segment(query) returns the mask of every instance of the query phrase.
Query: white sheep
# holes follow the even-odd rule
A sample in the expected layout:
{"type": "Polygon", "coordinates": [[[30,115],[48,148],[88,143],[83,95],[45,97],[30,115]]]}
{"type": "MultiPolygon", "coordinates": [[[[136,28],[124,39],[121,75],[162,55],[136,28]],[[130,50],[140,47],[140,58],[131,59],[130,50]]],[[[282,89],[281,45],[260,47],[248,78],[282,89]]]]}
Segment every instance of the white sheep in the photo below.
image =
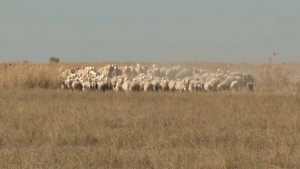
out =
{"type": "Polygon", "coordinates": [[[78,79],[74,81],[73,80],[72,86],[71,84],[72,88],[73,91],[79,90],[77,91],[82,90],[82,85],[78,79]]]}
{"type": "Polygon", "coordinates": [[[83,81],[82,86],[82,90],[84,91],[88,89],[89,90],[95,90],[97,85],[96,86],[96,82],[94,81],[83,81]]]}
{"type": "Polygon", "coordinates": [[[145,82],[143,86],[143,90],[146,92],[153,91],[154,89],[153,90],[154,86],[153,84],[149,82],[145,82]]]}
{"type": "Polygon", "coordinates": [[[168,84],[168,87],[170,91],[175,91],[176,80],[175,82],[175,80],[171,80],[168,84]]]}
{"type": "Polygon", "coordinates": [[[152,80],[151,83],[153,86],[153,90],[158,91],[159,89],[160,80],[152,80]]]}
{"type": "Polygon", "coordinates": [[[211,79],[207,82],[204,84],[204,87],[205,91],[216,91],[217,89],[218,84],[219,86],[220,80],[216,78],[213,78],[211,79]]]}
{"type": "Polygon", "coordinates": [[[140,89],[140,88],[139,84],[137,80],[133,79],[129,84],[129,91],[139,91],[140,89]]]}
{"type": "Polygon", "coordinates": [[[205,85],[201,82],[196,80],[191,80],[189,84],[189,86],[188,90],[191,92],[197,92],[202,90],[203,88],[202,89],[202,84],[205,85]]]}
{"type": "Polygon", "coordinates": [[[167,91],[168,89],[168,81],[166,80],[161,80],[160,84],[159,85],[159,90],[162,91],[167,91]]]}
{"type": "Polygon", "coordinates": [[[125,80],[123,84],[122,85],[122,89],[127,92],[128,90],[129,92],[130,81],[129,80],[125,80]]]}
{"type": "Polygon", "coordinates": [[[113,91],[118,91],[116,92],[120,91],[123,91],[122,87],[123,81],[122,79],[116,79],[116,80],[112,82],[113,87],[113,91]]]}
{"type": "Polygon", "coordinates": [[[237,81],[233,81],[230,85],[230,90],[233,90],[237,91],[238,89],[238,82],[237,81]]]}
{"type": "Polygon", "coordinates": [[[180,92],[189,90],[188,89],[189,81],[188,79],[184,79],[181,81],[176,81],[175,87],[175,91],[176,90],[180,92]]]}

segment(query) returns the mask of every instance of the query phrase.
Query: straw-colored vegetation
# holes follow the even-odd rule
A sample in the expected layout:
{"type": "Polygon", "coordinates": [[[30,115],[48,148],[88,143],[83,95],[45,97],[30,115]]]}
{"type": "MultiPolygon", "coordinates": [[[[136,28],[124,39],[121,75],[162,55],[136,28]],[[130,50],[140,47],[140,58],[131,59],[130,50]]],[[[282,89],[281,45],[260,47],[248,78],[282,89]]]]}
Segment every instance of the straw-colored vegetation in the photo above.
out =
{"type": "MultiPolygon", "coordinates": [[[[85,92],[76,92],[60,90],[61,79],[60,72],[67,68],[91,65],[97,67],[104,66],[111,63],[50,63],[44,64],[27,62],[17,63],[0,63],[0,168],[300,168],[300,83],[298,79],[300,68],[300,64],[273,64],[271,62],[267,64],[258,64],[242,63],[238,64],[224,63],[188,62],[180,64],[187,66],[200,66],[214,70],[218,68],[225,70],[246,72],[252,74],[257,80],[253,92],[223,92],[211,93],[203,92],[195,93],[161,92],[145,93],[85,92]]],[[[125,62],[117,65],[132,65],[136,63],[125,62]]],[[[173,66],[179,63],[168,63],[173,66]]]]}

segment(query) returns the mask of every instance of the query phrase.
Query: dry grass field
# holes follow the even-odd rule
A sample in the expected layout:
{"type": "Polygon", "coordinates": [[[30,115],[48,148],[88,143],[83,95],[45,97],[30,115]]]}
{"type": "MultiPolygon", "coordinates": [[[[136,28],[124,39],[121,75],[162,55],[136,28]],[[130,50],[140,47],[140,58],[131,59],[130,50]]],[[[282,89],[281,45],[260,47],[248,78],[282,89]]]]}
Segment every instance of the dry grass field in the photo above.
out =
{"type": "MultiPolygon", "coordinates": [[[[164,92],[143,93],[88,92],[78,92],[66,91],[59,89],[61,83],[60,72],[66,68],[89,65],[97,67],[105,66],[110,63],[70,63],[44,64],[27,62],[0,63],[0,168],[206,168],[300,168],[300,82],[298,78],[300,71],[300,64],[258,64],[242,63],[238,64],[226,63],[187,62],[180,64],[188,66],[200,66],[214,70],[218,68],[233,71],[243,71],[251,74],[257,78],[253,92],[242,91],[238,92],[204,92],[194,93],[164,92]]],[[[135,63],[116,63],[129,65],[135,63]]],[[[179,63],[168,63],[174,65],[179,63]]]]}

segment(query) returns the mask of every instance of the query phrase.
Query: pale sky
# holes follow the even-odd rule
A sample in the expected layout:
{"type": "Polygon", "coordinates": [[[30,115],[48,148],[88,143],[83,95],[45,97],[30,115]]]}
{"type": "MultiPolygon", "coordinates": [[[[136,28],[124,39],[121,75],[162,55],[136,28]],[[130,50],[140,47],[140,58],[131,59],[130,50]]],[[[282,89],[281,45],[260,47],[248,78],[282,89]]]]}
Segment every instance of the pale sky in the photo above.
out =
{"type": "Polygon", "coordinates": [[[65,62],[82,61],[135,61],[140,62],[144,61],[157,62],[180,61],[247,62],[259,63],[267,61],[274,51],[278,54],[274,57],[275,62],[300,62],[300,0],[294,0],[211,0],[195,0],[191,1],[163,0],[153,0],[149,1],[133,0],[122,1],[112,0],[108,1],[94,0],[14,0],[0,0],[0,61],[22,61],[27,60],[37,62],[47,62],[52,55],[65,62]]]}

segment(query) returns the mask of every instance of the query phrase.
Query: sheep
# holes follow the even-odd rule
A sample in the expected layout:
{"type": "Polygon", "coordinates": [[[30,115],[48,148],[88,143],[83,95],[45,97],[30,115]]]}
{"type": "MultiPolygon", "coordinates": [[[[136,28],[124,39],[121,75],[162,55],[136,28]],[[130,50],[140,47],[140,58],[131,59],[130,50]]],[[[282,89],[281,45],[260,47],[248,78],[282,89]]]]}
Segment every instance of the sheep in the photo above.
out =
{"type": "Polygon", "coordinates": [[[195,80],[195,77],[191,76],[186,76],[188,77],[181,78],[184,79],[195,80]]]}
{"type": "Polygon", "coordinates": [[[233,81],[230,85],[230,90],[233,90],[233,88],[236,92],[238,89],[238,82],[237,81],[233,81]]]}
{"type": "Polygon", "coordinates": [[[89,70],[82,69],[78,69],[80,70],[77,70],[77,74],[86,75],[88,74],[89,70]]]}
{"type": "Polygon", "coordinates": [[[87,89],[91,90],[95,90],[96,88],[96,82],[92,81],[93,82],[88,81],[84,81],[82,84],[82,90],[85,91],[87,89]]]}
{"type": "Polygon", "coordinates": [[[200,82],[195,80],[191,80],[189,84],[188,90],[191,92],[197,92],[202,90],[202,83],[200,82]]]}
{"type": "Polygon", "coordinates": [[[72,69],[66,69],[65,71],[61,72],[61,78],[65,78],[71,74],[74,74],[76,72],[74,68],[70,68],[72,69]]]}
{"type": "Polygon", "coordinates": [[[247,84],[249,82],[254,83],[255,79],[254,78],[251,74],[244,74],[245,80],[247,84]]]}
{"type": "Polygon", "coordinates": [[[159,86],[160,82],[159,80],[152,80],[151,83],[153,86],[153,90],[158,91],[159,90],[159,86]]]}
{"type": "Polygon", "coordinates": [[[197,91],[203,91],[204,89],[204,84],[206,83],[202,82],[198,82],[200,83],[196,84],[196,87],[197,91]]]}
{"type": "Polygon", "coordinates": [[[118,79],[112,82],[113,90],[114,91],[118,91],[116,92],[120,91],[123,91],[122,87],[123,81],[122,79],[118,79]]]}
{"type": "Polygon", "coordinates": [[[139,91],[140,89],[139,83],[134,79],[134,80],[129,83],[129,91],[139,91]]]}
{"type": "Polygon", "coordinates": [[[66,80],[61,83],[61,89],[84,90],[98,88],[98,90],[107,91],[107,90],[120,91],[124,90],[125,91],[150,91],[149,87],[153,88],[150,90],[165,91],[169,90],[172,91],[176,90],[181,92],[184,91],[189,91],[194,92],[203,90],[210,91],[236,90],[246,86],[249,91],[253,91],[253,84],[255,79],[250,74],[235,72],[224,71],[220,69],[213,73],[209,73],[208,71],[201,68],[186,69],[179,66],[158,68],[155,64],[149,69],[146,65],[144,66],[137,64],[136,67],[130,66],[118,67],[114,63],[103,67],[95,71],[95,68],[91,66],[85,67],[67,69],[59,75],[66,80]]]}
{"type": "Polygon", "coordinates": [[[219,91],[228,90],[229,89],[229,85],[228,81],[224,81],[226,80],[223,81],[219,84],[217,86],[217,90],[219,91]]]}
{"type": "Polygon", "coordinates": [[[72,86],[71,84],[72,88],[73,91],[79,90],[78,91],[82,90],[82,85],[79,81],[78,79],[74,81],[73,80],[72,86]]]}
{"type": "Polygon", "coordinates": [[[107,80],[106,83],[106,91],[113,91],[113,85],[111,81],[109,80],[107,80]]]}
{"type": "Polygon", "coordinates": [[[67,71],[71,71],[70,72],[69,74],[73,73],[73,74],[78,70],[79,70],[78,66],[77,68],[71,68],[68,70],[67,68],[67,71]]]}
{"type": "Polygon", "coordinates": [[[170,79],[167,77],[161,77],[161,80],[167,80],[169,83],[170,79]]]}
{"type": "Polygon", "coordinates": [[[95,70],[95,67],[89,66],[90,67],[85,67],[82,69],[86,70],[91,71],[95,70]]]}
{"type": "Polygon", "coordinates": [[[95,72],[100,75],[105,75],[107,77],[111,77],[111,73],[112,73],[114,67],[111,65],[107,65],[107,66],[100,68],[95,72]]]}
{"type": "Polygon", "coordinates": [[[251,93],[253,90],[253,83],[251,82],[247,82],[247,83],[246,85],[248,89],[251,93]]]}
{"type": "Polygon", "coordinates": [[[144,91],[144,84],[148,81],[141,81],[139,82],[140,90],[140,91],[144,91]]]}
{"type": "Polygon", "coordinates": [[[214,78],[216,78],[217,74],[218,73],[210,73],[210,74],[206,79],[207,82],[214,78]]]}
{"type": "Polygon", "coordinates": [[[160,81],[161,79],[161,77],[153,77],[153,80],[160,81]]]}
{"type": "Polygon", "coordinates": [[[74,79],[68,79],[63,83],[66,85],[66,89],[72,89],[72,83],[76,80],[74,79]]]}
{"type": "Polygon", "coordinates": [[[175,90],[178,90],[179,92],[186,91],[188,90],[189,80],[187,79],[185,79],[181,81],[177,81],[175,85],[175,90]]]}
{"type": "Polygon", "coordinates": [[[101,91],[106,91],[107,89],[107,81],[97,81],[96,84],[98,90],[101,91]]]}
{"type": "Polygon", "coordinates": [[[149,82],[145,82],[143,86],[143,90],[146,92],[153,91],[154,89],[154,85],[153,84],[149,82]]]}
{"type": "Polygon", "coordinates": [[[216,76],[216,78],[220,79],[221,81],[225,79],[227,76],[225,73],[217,73],[216,76]]]}
{"type": "Polygon", "coordinates": [[[97,75],[98,74],[94,71],[92,70],[90,71],[89,71],[88,75],[90,75],[92,77],[96,77],[97,75]]]}
{"type": "Polygon", "coordinates": [[[218,84],[217,89],[219,91],[225,90],[229,90],[230,88],[231,83],[234,81],[238,81],[236,77],[228,76],[228,77],[218,84]]]}
{"type": "Polygon", "coordinates": [[[166,80],[162,80],[159,85],[159,90],[162,91],[167,91],[168,89],[168,81],[166,80]]]}
{"type": "Polygon", "coordinates": [[[147,76],[142,76],[142,79],[145,81],[151,82],[153,80],[153,76],[149,75],[151,76],[149,76],[145,75],[147,76]]]}
{"type": "Polygon", "coordinates": [[[139,74],[140,75],[138,75],[132,78],[134,79],[138,79],[143,80],[143,76],[139,74]]]}
{"type": "Polygon", "coordinates": [[[190,83],[188,89],[190,92],[196,92],[197,91],[196,87],[197,89],[196,83],[190,83]]]}
{"type": "Polygon", "coordinates": [[[118,76],[117,72],[118,74],[117,69],[117,65],[113,64],[111,66],[110,73],[110,77],[117,77],[118,76]]]}
{"type": "Polygon", "coordinates": [[[144,66],[137,64],[137,65],[134,69],[137,74],[146,73],[148,69],[148,68],[145,64],[144,66]]]}
{"type": "Polygon", "coordinates": [[[116,64],[110,64],[112,65],[108,65],[103,67],[99,69],[98,69],[96,73],[102,75],[106,75],[108,77],[115,77],[119,74],[117,74],[117,70],[118,68],[116,64]]]}
{"type": "Polygon", "coordinates": [[[67,77],[67,79],[73,79],[77,77],[79,75],[75,74],[69,74],[67,77]]]}
{"type": "Polygon", "coordinates": [[[245,85],[244,84],[242,77],[238,76],[235,77],[235,78],[237,82],[238,88],[242,89],[241,88],[245,85]]]}
{"type": "Polygon", "coordinates": [[[67,85],[67,80],[63,82],[62,83],[61,88],[64,89],[69,89],[67,85]]]}
{"type": "Polygon", "coordinates": [[[220,80],[216,78],[213,78],[211,79],[207,82],[204,84],[204,87],[205,91],[216,91],[217,90],[217,86],[220,82],[220,80]]]}
{"type": "Polygon", "coordinates": [[[129,91],[130,81],[126,81],[126,79],[122,85],[122,89],[126,92],[129,91]]]}
{"type": "Polygon", "coordinates": [[[168,87],[170,91],[175,91],[175,89],[176,81],[172,80],[168,83],[168,87]]]}

